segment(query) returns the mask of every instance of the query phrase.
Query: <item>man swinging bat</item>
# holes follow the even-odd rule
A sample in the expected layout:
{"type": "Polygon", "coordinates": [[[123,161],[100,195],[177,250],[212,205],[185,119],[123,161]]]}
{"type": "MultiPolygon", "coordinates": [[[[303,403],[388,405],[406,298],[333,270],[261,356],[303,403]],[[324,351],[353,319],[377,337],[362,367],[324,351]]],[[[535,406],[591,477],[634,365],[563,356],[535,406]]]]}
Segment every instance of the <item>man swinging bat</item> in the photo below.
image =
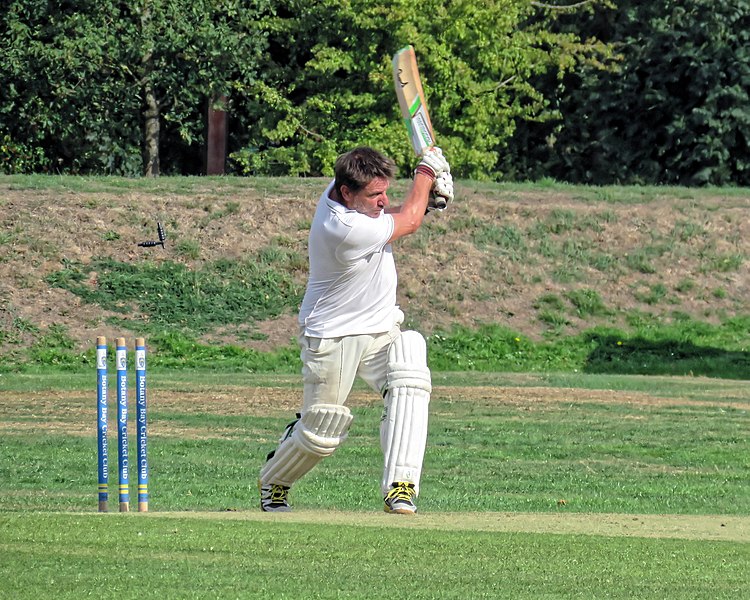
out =
{"type": "Polygon", "coordinates": [[[379,431],[384,460],[381,487],[386,513],[415,514],[427,436],[428,408],[431,390],[425,339],[417,331],[400,331],[405,316],[396,303],[397,276],[391,243],[417,231],[436,193],[448,202],[454,196],[449,164],[438,147],[430,147],[423,150],[409,193],[401,206],[391,206],[387,192],[396,169],[393,161],[370,147],[358,147],[340,156],[335,163],[335,177],[319,198],[309,235],[309,277],[299,316],[303,387],[303,401],[298,419],[288,426],[259,474],[261,510],[275,512],[289,511],[289,488],[324,458],[331,456],[346,438],[354,416],[345,404],[357,375],[384,398],[384,414],[379,431]]]}

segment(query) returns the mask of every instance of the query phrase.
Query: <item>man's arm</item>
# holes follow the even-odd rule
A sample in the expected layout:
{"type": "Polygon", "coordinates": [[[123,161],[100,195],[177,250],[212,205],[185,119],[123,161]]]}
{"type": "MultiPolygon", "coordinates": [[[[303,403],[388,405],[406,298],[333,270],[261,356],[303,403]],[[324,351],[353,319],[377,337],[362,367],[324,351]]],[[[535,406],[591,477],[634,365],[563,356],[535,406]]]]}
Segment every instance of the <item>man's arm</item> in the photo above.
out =
{"type": "Polygon", "coordinates": [[[404,203],[397,207],[386,209],[386,212],[392,214],[394,221],[394,230],[389,242],[392,242],[404,236],[408,235],[417,231],[420,226],[425,215],[430,192],[433,184],[433,179],[426,174],[417,173],[404,203]]]}
{"type": "Polygon", "coordinates": [[[426,212],[430,194],[436,177],[446,172],[450,172],[450,166],[443,156],[441,149],[434,147],[430,147],[423,152],[422,159],[416,169],[411,187],[403,204],[397,207],[386,209],[387,213],[392,214],[394,221],[394,230],[389,242],[392,242],[404,236],[415,232],[420,227],[426,212]]]}

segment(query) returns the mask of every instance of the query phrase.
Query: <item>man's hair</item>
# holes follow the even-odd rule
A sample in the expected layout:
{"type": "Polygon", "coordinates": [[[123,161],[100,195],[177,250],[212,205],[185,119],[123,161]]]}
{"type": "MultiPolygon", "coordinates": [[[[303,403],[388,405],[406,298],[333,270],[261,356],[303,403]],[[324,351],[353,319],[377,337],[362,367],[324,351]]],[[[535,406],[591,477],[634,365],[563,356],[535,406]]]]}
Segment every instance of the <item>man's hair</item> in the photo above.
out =
{"type": "Polygon", "coordinates": [[[341,186],[346,185],[352,192],[356,192],[367,186],[374,178],[381,178],[392,179],[397,171],[394,161],[372,148],[363,146],[355,148],[339,156],[334,166],[335,180],[335,188],[338,194],[341,195],[341,186]]]}

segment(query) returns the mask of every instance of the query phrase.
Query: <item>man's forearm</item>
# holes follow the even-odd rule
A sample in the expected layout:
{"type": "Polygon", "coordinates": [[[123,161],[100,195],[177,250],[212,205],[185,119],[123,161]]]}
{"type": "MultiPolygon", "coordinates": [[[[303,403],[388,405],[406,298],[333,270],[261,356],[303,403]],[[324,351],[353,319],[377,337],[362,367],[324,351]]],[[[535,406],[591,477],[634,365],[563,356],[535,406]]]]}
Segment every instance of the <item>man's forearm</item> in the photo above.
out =
{"type": "Polygon", "coordinates": [[[421,173],[416,173],[412,185],[405,201],[401,208],[408,207],[418,213],[424,214],[432,187],[434,178],[421,173]]]}
{"type": "Polygon", "coordinates": [[[398,214],[410,210],[414,210],[415,214],[423,214],[426,207],[432,185],[432,178],[419,174],[416,175],[411,187],[403,203],[398,206],[391,206],[383,210],[385,214],[398,214]],[[416,210],[412,207],[416,205],[416,210]]]}

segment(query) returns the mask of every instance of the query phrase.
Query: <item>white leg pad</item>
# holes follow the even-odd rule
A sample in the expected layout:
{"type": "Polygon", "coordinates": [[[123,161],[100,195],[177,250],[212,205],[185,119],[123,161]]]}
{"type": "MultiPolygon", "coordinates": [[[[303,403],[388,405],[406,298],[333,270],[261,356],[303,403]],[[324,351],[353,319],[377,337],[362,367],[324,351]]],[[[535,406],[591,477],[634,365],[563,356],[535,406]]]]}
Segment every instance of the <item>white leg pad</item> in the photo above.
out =
{"type": "Polygon", "coordinates": [[[427,362],[427,354],[426,343],[422,335],[414,331],[404,331],[391,345],[389,349],[387,383],[387,391],[385,395],[385,409],[380,429],[381,445],[384,456],[384,468],[381,490],[385,495],[394,481],[413,483],[418,494],[424,455],[426,446],[428,423],[428,411],[431,389],[431,378],[427,362]]]}
{"type": "Polygon", "coordinates": [[[324,458],[331,455],[346,438],[353,418],[349,409],[343,405],[317,404],[310,407],[293,426],[291,433],[286,435],[277,449],[265,464],[260,473],[261,484],[278,484],[290,486],[308,472],[324,458]]]}

